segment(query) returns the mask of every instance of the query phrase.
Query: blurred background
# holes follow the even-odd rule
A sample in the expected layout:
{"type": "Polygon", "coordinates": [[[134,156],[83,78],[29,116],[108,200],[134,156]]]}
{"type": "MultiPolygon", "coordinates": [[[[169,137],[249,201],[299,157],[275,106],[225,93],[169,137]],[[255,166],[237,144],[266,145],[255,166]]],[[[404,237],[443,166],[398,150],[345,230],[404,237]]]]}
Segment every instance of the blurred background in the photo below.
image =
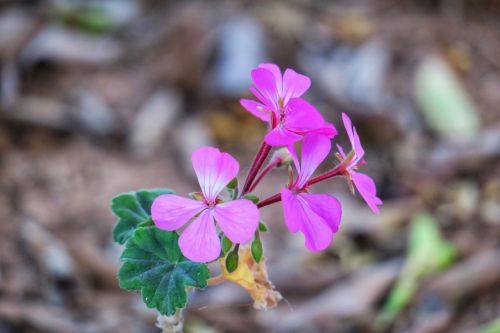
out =
{"type": "MultiPolygon", "coordinates": [[[[101,333],[155,332],[155,312],[145,308],[138,295],[119,290],[115,276],[121,249],[110,240],[114,219],[109,208],[111,198],[118,193],[142,188],[169,187],[184,195],[198,188],[190,163],[191,150],[203,145],[217,145],[239,158],[243,178],[264,133],[265,125],[243,111],[238,99],[249,95],[250,71],[261,62],[273,62],[311,76],[313,84],[306,96],[340,132],[337,142],[347,143],[340,116],[343,111],[352,117],[367,152],[364,171],[375,178],[384,205],[379,216],[372,214],[360,198],[351,196],[343,178],[319,184],[313,190],[337,195],[343,204],[344,214],[340,231],[328,251],[313,254],[305,250],[302,235],[292,235],[284,228],[280,204],[263,208],[263,218],[271,230],[263,237],[270,277],[285,299],[278,308],[263,312],[255,311],[247,294],[240,288],[227,282],[190,296],[186,332],[416,332],[500,333],[500,201],[500,1],[489,0],[408,0],[172,1],[130,0],[32,1],[1,0],[0,11],[0,332],[101,333]]],[[[284,170],[277,170],[256,191],[261,198],[276,193],[286,178],[284,170]]],[[[332,153],[323,168],[336,161],[332,153]]]]}

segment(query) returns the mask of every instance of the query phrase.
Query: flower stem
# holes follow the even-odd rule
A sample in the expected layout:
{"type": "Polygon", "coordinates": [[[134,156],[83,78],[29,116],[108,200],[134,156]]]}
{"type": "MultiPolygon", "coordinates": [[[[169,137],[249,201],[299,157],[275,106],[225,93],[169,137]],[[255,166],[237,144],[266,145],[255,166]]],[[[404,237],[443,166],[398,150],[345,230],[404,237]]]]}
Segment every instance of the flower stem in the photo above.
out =
{"type": "Polygon", "coordinates": [[[271,149],[269,145],[263,141],[259,149],[251,166],[244,185],[241,195],[242,196],[247,193],[251,187],[254,180],[258,172],[262,166],[268,155],[271,149]]]}
{"type": "Polygon", "coordinates": [[[178,309],[174,315],[171,316],[159,315],[158,314],[156,326],[162,329],[162,333],[183,333],[183,327],[184,319],[182,309],[178,309]]]}
{"type": "Polygon", "coordinates": [[[277,202],[281,201],[281,193],[278,193],[261,201],[257,204],[257,207],[260,208],[270,205],[277,202]]]}
{"type": "Polygon", "coordinates": [[[308,187],[309,186],[325,180],[336,176],[342,175],[343,171],[344,171],[344,167],[343,163],[341,163],[334,168],[316,177],[311,179],[306,183],[304,187],[308,187]]]}
{"type": "Polygon", "coordinates": [[[281,160],[277,159],[267,165],[257,177],[249,189],[249,193],[250,192],[254,191],[257,186],[260,182],[270,171],[281,163],[281,160]]]}

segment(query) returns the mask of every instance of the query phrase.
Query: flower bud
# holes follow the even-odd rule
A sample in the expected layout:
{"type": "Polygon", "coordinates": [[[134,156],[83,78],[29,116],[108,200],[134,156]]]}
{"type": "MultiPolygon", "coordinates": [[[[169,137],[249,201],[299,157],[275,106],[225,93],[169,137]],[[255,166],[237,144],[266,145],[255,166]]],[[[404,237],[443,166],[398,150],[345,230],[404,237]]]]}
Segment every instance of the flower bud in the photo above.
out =
{"type": "Polygon", "coordinates": [[[275,151],[271,160],[272,162],[274,161],[278,161],[278,163],[276,167],[286,166],[290,164],[292,160],[292,157],[289,151],[286,147],[284,147],[275,151]]]}

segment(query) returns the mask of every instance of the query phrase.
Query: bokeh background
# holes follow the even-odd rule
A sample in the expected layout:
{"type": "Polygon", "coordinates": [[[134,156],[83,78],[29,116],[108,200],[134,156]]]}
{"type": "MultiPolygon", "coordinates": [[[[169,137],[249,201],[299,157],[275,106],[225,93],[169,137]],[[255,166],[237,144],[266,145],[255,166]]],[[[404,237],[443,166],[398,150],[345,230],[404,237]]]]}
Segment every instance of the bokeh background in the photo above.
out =
{"type": "MultiPolygon", "coordinates": [[[[263,312],[255,311],[248,296],[237,285],[221,284],[192,295],[186,317],[186,332],[376,332],[500,332],[500,140],[500,2],[491,0],[257,1],[169,1],[133,0],[31,1],[2,0],[0,10],[0,332],[101,333],[155,332],[155,312],[145,308],[138,295],[118,289],[116,278],[120,248],[110,240],[114,219],[108,206],[112,197],[122,191],[169,186],[183,195],[198,188],[190,163],[191,151],[200,145],[217,145],[239,158],[243,177],[266,129],[263,124],[240,108],[239,98],[249,96],[250,70],[261,62],[273,62],[311,76],[313,84],[306,97],[340,130],[337,142],[347,142],[339,116],[346,111],[356,124],[367,152],[364,171],[375,178],[384,204],[380,215],[374,216],[358,196],[351,196],[343,178],[320,184],[314,190],[337,194],[344,206],[343,224],[330,249],[318,254],[305,251],[302,236],[289,234],[284,227],[280,204],[264,208],[262,214],[271,231],[263,237],[270,277],[285,298],[278,308],[263,312]]],[[[261,198],[276,193],[286,178],[284,170],[276,170],[256,192],[261,198]]],[[[324,167],[336,161],[332,153],[324,167]]]]}

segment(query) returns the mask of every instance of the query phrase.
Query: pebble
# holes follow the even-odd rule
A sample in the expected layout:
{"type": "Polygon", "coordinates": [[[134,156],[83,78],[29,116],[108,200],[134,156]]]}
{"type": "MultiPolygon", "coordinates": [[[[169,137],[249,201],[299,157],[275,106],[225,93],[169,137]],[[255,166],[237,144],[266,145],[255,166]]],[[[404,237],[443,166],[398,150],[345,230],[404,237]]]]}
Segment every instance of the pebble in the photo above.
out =
{"type": "Polygon", "coordinates": [[[215,81],[217,90],[227,95],[234,96],[238,95],[252,83],[250,74],[251,70],[265,59],[264,36],[260,23],[253,17],[246,15],[242,15],[231,18],[220,30],[218,44],[219,58],[215,68],[215,81]]]}
{"type": "Polygon", "coordinates": [[[34,64],[43,61],[50,61],[58,64],[73,65],[104,65],[115,61],[122,55],[122,48],[116,41],[109,37],[99,37],[87,35],[80,32],[74,31],[55,24],[45,26],[26,46],[21,53],[21,62],[26,65],[34,64]]]}
{"type": "Polygon", "coordinates": [[[133,122],[129,137],[129,147],[133,155],[138,158],[152,157],[158,150],[164,142],[168,133],[172,129],[175,120],[179,117],[182,109],[182,101],[180,96],[176,91],[170,90],[159,90],[154,92],[140,109],[133,122]]]}
{"type": "Polygon", "coordinates": [[[104,136],[113,134],[117,132],[119,128],[119,121],[117,115],[100,95],[93,91],[82,89],[76,89],[70,95],[67,110],[69,118],[71,119],[75,126],[88,133],[95,136],[104,136]]]}
{"type": "Polygon", "coordinates": [[[197,118],[189,117],[177,126],[175,137],[176,151],[180,157],[180,162],[183,169],[185,171],[192,175],[191,171],[192,169],[191,156],[194,150],[202,146],[214,146],[212,134],[203,121],[197,118]]]}

